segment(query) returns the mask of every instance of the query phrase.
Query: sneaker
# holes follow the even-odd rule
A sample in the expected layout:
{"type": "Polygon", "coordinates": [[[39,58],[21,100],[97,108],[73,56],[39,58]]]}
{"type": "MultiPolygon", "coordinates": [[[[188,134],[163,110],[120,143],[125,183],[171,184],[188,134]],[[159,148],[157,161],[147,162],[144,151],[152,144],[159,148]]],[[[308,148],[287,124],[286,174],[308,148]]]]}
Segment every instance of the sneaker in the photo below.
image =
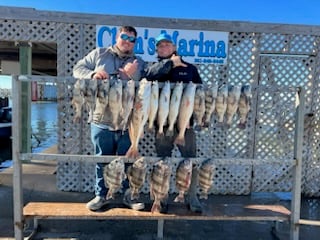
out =
{"type": "Polygon", "coordinates": [[[134,210],[143,210],[145,208],[145,204],[142,202],[137,201],[135,200],[131,200],[131,193],[130,189],[127,189],[125,192],[123,199],[123,204],[127,207],[134,210]]]}
{"type": "Polygon", "coordinates": [[[94,211],[101,209],[101,208],[107,204],[108,204],[108,202],[105,198],[100,196],[96,196],[96,197],[87,203],[86,206],[89,210],[94,211]]]}

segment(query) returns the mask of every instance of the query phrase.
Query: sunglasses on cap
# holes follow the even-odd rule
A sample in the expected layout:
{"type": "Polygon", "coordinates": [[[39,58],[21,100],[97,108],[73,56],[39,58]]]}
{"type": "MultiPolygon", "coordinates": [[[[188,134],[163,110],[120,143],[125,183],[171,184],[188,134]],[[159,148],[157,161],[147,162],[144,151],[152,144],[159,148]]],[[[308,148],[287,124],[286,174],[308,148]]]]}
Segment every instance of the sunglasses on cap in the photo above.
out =
{"type": "Polygon", "coordinates": [[[127,40],[132,43],[135,43],[136,39],[137,38],[133,36],[129,36],[126,34],[121,34],[120,37],[122,40],[127,40]]]}

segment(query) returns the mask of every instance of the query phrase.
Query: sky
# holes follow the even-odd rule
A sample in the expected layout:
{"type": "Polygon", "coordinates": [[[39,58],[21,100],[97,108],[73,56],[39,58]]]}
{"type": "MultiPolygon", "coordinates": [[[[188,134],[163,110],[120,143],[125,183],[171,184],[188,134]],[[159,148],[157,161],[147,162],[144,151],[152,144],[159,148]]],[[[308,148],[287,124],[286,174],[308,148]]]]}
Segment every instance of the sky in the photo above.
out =
{"type": "Polygon", "coordinates": [[[245,21],[261,23],[276,23],[291,24],[314,25],[320,25],[320,0],[183,0],[160,1],[158,0],[66,0],[54,0],[50,1],[40,0],[0,0],[0,6],[10,6],[34,8],[39,10],[86,13],[116,15],[156,17],[190,19],[195,19],[233,21],[245,21]]]}

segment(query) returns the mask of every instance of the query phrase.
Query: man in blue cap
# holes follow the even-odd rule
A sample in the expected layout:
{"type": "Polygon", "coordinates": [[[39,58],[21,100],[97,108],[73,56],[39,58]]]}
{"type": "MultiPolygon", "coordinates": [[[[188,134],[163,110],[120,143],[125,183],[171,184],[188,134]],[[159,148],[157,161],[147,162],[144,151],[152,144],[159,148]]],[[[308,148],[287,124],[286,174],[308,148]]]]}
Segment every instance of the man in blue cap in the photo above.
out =
{"type": "MultiPolygon", "coordinates": [[[[157,80],[160,82],[166,82],[164,81],[189,83],[191,81],[197,84],[201,84],[202,82],[201,78],[197,69],[195,66],[185,61],[177,54],[176,47],[174,44],[170,35],[166,33],[162,33],[155,39],[158,61],[149,67],[146,72],[146,78],[149,80],[157,80]]],[[[177,145],[182,157],[188,158],[192,158],[196,157],[196,140],[194,131],[191,127],[185,131],[185,146],[177,145]]],[[[169,157],[172,155],[172,151],[174,147],[174,141],[178,133],[176,129],[173,136],[165,136],[159,139],[156,138],[155,142],[156,150],[158,157],[169,157]]],[[[194,165],[192,173],[192,178],[188,196],[188,201],[190,209],[195,212],[202,212],[202,208],[197,196],[198,169],[194,165]]],[[[166,212],[167,205],[166,203],[162,212],[166,212]]],[[[192,121],[189,125],[192,126],[192,121]]]]}

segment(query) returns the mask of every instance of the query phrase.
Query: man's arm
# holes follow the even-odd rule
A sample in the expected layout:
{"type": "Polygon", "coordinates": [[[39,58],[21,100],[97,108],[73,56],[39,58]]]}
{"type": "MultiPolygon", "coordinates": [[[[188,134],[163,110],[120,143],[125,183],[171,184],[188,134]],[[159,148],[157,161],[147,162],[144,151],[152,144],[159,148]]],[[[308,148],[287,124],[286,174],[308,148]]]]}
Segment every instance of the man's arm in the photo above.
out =
{"type": "Polygon", "coordinates": [[[153,64],[147,68],[145,77],[149,80],[156,80],[160,79],[163,75],[167,75],[173,67],[173,63],[172,60],[168,59],[163,59],[165,60],[162,60],[153,64]]]}
{"type": "Polygon", "coordinates": [[[78,78],[84,78],[89,79],[93,76],[95,72],[94,72],[96,65],[95,59],[96,59],[98,52],[96,49],[92,51],[82,59],[80,59],[74,67],[73,70],[73,77],[78,78]]]}

